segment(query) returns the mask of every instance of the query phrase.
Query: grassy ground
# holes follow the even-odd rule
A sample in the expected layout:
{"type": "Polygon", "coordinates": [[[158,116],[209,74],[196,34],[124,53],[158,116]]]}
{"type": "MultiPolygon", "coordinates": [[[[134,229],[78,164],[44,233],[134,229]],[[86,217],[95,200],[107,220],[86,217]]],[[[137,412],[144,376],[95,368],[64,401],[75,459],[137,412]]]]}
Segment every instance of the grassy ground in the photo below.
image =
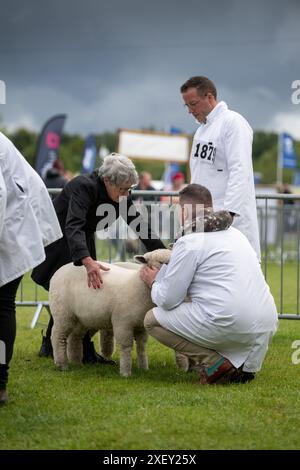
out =
{"type": "MultiPolygon", "coordinates": [[[[282,271],[282,279],[281,276],[281,267],[279,263],[270,263],[267,265],[266,278],[276,302],[278,312],[285,313],[300,313],[299,298],[299,293],[297,290],[297,283],[298,281],[298,290],[299,292],[299,279],[297,280],[297,262],[285,262],[282,271]]],[[[263,270],[266,267],[262,264],[263,270]]]]}
{"type": "MultiPolygon", "coordinates": [[[[51,360],[38,358],[37,354],[40,344],[40,328],[31,331],[29,326],[34,312],[33,308],[18,308],[18,330],[9,383],[10,402],[8,406],[0,408],[0,449],[295,449],[299,448],[298,432],[300,425],[300,393],[300,365],[292,365],[292,341],[300,339],[300,321],[281,321],[279,330],[273,341],[262,370],[254,381],[246,385],[237,385],[213,387],[200,387],[196,373],[177,372],[171,351],[152,340],[149,341],[150,371],[140,371],[134,366],[132,378],[119,378],[118,369],[108,366],[86,366],[63,373],[56,371],[51,360]]],[[[285,296],[287,308],[291,309],[295,306],[294,295],[294,281],[293,266],[287,267],[286,278],[293,276],[293,282],[286,282],[285,296]]],[[[271,286],[278,300],[277,290],[279,285],[277,266],[270,266],[268,275],[271,286]]],[[[48,322],[45,311],[40,318],[40,327],[48,322]]],[[[119,357],[116,350],[115,359],[119,357]]]]}

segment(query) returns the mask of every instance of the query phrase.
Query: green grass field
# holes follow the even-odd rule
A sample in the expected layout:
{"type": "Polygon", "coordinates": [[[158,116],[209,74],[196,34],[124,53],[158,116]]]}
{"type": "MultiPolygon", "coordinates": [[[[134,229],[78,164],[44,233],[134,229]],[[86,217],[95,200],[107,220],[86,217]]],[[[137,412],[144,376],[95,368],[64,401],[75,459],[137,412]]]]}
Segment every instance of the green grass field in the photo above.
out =
{"type": "MultiPolygon", "coordinates": [[[[148,348],[150,371],[140,371],[134,366],[132,378],[124,379],[119,376],[118,367],[92,365],[72,369],[64,373],[56,371],[51,359],[38,358],[37,353],[41,342],[40,329],[47,324],[47,314],[44,310],[36,330],[31,330],[29,326],[34,312],[34,308],[18,308],[17,317],[18,328],[14,355],[11,365],[9,388],[10,400],[9,405],[0,408],[0,449],[215,449],[299,449],[300,405],[300,365],[292,364],[292,342],[300,338],[300,321],[282,321],[266,358],[263,369],[254,381],[245,385],[200,387],[197,374],[180,372],[176,369],[172,352],[150,339],[148,348]]],[[[291,312],[295,310],[295,266],[287,264],[285,268],[284,297],[284,309],[291,312]]],[[[279,301],[279,267],[270,265],[268,269],[268,278],[277,302],[279,301]]],[[[31,294],[27,277],[24,292],[27,299],[31,294]]],[[[114,356],[118,361],[118,350],[114,356]]]]}

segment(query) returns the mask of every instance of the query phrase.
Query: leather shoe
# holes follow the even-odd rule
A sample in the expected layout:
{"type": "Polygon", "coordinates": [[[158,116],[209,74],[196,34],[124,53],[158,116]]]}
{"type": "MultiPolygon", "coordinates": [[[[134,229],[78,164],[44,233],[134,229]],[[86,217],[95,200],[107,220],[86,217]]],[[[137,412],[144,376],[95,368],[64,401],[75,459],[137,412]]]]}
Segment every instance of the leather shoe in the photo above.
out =
{"type": "MultiPolygon", "coordinates": [[[[42,344],[40,350],[38,354],[39,357],[53,357],[53,350],[52,346],[51,339],[47,337],[46,336],[42,336],[42,344]]],[[[42,334],[43,335],[43,331],[42,334]]]]}
{"type": "Polygon", "coordinates": [[[90,363],[94,364],[97,363],[105,365],[110,365],[114,366],[118,364],[113,360],[107,359],[102,356],[96,352],[94,345],[95,344],[91,341],[88,343],[84,342],[83,345],[83,363],[90,363]]]}

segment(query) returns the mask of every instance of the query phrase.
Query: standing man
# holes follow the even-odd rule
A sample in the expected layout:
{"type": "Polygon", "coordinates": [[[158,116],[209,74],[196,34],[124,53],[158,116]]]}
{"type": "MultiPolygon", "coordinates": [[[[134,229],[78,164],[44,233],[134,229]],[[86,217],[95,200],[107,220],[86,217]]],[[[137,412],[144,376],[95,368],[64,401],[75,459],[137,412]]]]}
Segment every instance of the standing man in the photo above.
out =
{"type": "Polygon", "coordinates": [[[188,110],[200,125],[194,136],[190,159],[191,183],[196,183],[207,187],[212,194],[213,202],[216,211],[224,209],[230,212],[234,219],[233,226],[241,231],[248,239],[260,261],[260,248],[253,173],[252,160],[252,148],[253,132],[247,121],[239,114],[228,109],[227,104],[223,101],[217,102],[217,91],[213,82],[204,76],[197,76],[189,79],[181,87],[182,97],[188,110]]]}

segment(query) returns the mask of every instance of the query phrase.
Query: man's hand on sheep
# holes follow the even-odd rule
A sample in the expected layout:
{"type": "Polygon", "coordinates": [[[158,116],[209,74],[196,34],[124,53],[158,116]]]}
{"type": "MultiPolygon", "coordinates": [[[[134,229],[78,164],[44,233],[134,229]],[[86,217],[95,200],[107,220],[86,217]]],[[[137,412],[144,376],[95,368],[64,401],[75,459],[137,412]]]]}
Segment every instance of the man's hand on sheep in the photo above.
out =
{"type": "Polygon", "coordinates": [[[101,288],[103,284],[103,280],[102,278],[100,268],[104,271],[109,271],[110,268],[105,266],[94,260],[90,257],[87,257],[82,259],[82,263],[85,267],[87,272],[88,282],[88,287],[92,287],[95,289],[101,288]]]}
{"type": "Polygon", "coordinates": [[[140,271],[140,276],[143,281],[147,284],[149,288],[151,288],[153,283],[154,282],[158,272],[159,272],[159,269],[154,267],[144,266],[140,271]]]}

